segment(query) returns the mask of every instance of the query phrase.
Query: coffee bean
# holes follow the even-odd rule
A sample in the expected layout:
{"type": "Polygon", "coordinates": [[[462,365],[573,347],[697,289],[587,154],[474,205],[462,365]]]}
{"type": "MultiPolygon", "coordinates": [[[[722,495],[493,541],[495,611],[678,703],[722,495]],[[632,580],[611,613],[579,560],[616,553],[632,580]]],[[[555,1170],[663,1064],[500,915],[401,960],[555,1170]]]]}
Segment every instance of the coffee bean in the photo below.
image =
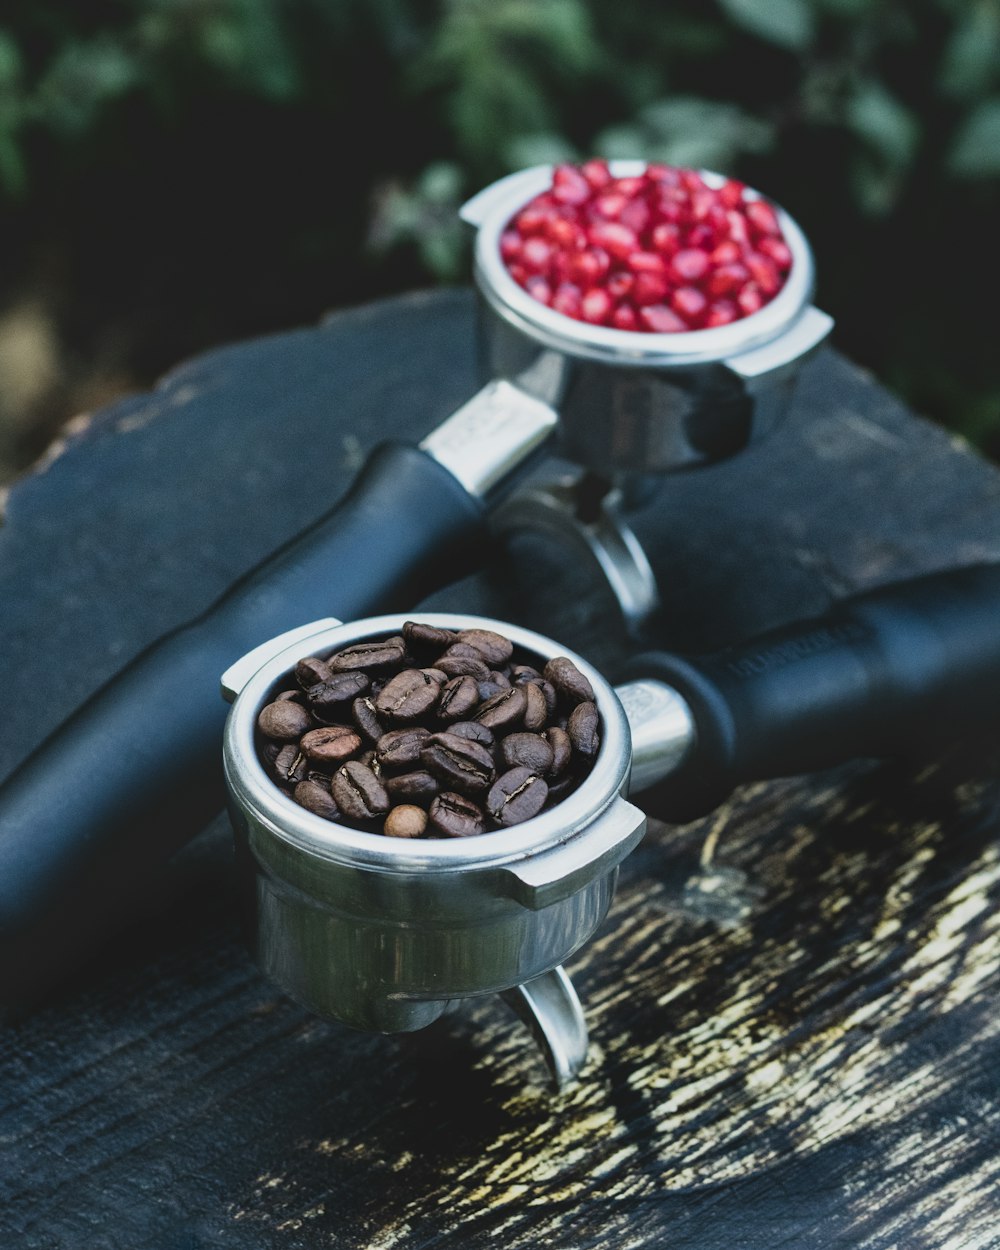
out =
{"type": "Polygon", "coordinates": [[[332,676],[332,671],[325,661],[317,657],[310,656],[302,659],[296,664],[295,671],[296,680],[303,689],[307,689],[312,686],[329,681],[332,676]]]}
{"type": "Polygon", "coordinates": [[[427,806],[440,791],[440,784],[427,770],[417,770],[383,778],[383,783],[390,798],[393,803],[409,803],[427,806]]]}
{"type": "Polygon", "coordinates": [[[599,715],[595,703],[587,701],[579,703],[570,715],[567,726],[567,731],[574,750],[587,761],[593,760],[597,753],[600,744],[599,727],[599,715]]]}
{"type": "Polygon", "coordinates": [[[427,674],[418,669],[406,669],[392,678],[375,699],[375,706],[378,711],[392,720],[401,721],[412,721],[428,712],[436,705],[439,695],[439,687],[427,674]]]}
{"type": "Polygon", "coordinates": [[[365,820],[385,814],[390,809],[390,801],[382,782],[371,769],[356,761],[349,761],[335,773],[331,785],[333,798],[344,815],[353,820],[365,820]]]}
{"type": "Polygon", "coordinates": [[[418,622],[408,621],[403,624],[403,636],[409,645],[416,649],[433,650],[437,651],[450,645],[457,639],[453,631],[418,622]]]}
{"type": "MultiPolygon", "coordinates": [[[[452,654],[452,648],[436,661],[435,666],[449,677],[453,677],[466,675],[474,677],[477,682],[487,680],[490,670],[484,661],[472,654],[452,654]]],[[[471,648],[466,649],[471,652],[471,648]]]]}
{"type": "Polygon", "coordinates": [[[494,745],[495,739],[493,732],[486,726],[473,721],[461,721],[449,725],[447,733],[479,743],[490,750],[494,745]]]}
{"type": "Polygon", "coordinates": [[[314,729],[304,735],[300,741],[300,747],[309,759],[323,763],[334,764],[344,761],[361,748],[361,738],[352,727],[344,725],[331,725],[314,729]]]}
{"type": "Polygon", "coordinates": [[[489,681],[497,685],[502,689],[508,689],[513,684],[505,672],[498,670],[491,670],[488,677],[489,681]]]}
{"type": "Polygon", "coordinates": [[[512,733],[501,741],[501,756],[508,769],[518,766],[526,767],[532,772],[540,775],[548,773],[552,767],[554,757],[552,748],[545,738],[537,733],[512,733]]]}
{"type": "Polygon", "coordinates": [[[510,670],[511,674],[511,679],[513,684],[521,684],[531,681],[538,681],[542,679],[542,675],[536,668],[526,665],[513,665],[510,670]]]}
{"type": "Polygon", "coordinates": [[[568,704],[574,705],[584,701],[593,701],[595,696],[591,683],[572,661],[565,657],[556,657],[545,665],[543,675],[555,688],[559,696],[568,704]]]}
{"type": "Polygon", "coordinates": [[[302,780],[296,786],[293,793],[294,800],[303,807],[317,815],[332,821],[339,820],[340,812],[329,788],[312,780],[302,780]]]}
{"type": "Polygon", "coordinates": [[[485,815],[476,803],[460,794],[446,791],[435,798],[429,807],[429,824],[437,834],[447,837],[465,837],[483,833],[486,828],[485,815]]]}
{"type": "Polygon", "coordinates": [[[343,705],[363,695],[368,689],[370,684],[367,676],[359,671],[331,674],[329,681],[319,683],[308,688],[306,695],[310,709],[319,720],[327,722],[342,720],[347,711],[343,705]]]}
{"type": "Polygon", "coordinates": [[[566,730],[556,726],[545,729],[543,736],[552,750],[553,756],[550,772],[553,776],[557,776],[565,770],[570,762],[572,754],[572,746],[570,738],[566,730]]]}
{"type": "Polygon", "coordinates": [[[404,639],[398,635],[381,641],[366,642],[352,645],[329,657],[327,663],[334,672],[340,672],[352,670],[362,670],[366,672],[400,663],[405,655],[404,639]]]}
{"type": "Polygon", "coordinates": [[[419,670],[423,673],[438,686],[443,686],[449,680],[446,674],[436,668],[423,668],[419,670]]]}
{"type": "Polygon", "coordinates": [[[448,679],[442,689],[437,711],[439,718],[446,721],[455,720],[463,720],[480,702],[478,687],[474,678],[464,675],[448,679]]]}
{"type": "Polygon", "coordinates": [[[402,804],[391,809],[386,817],[383,829],[386,836],[404,838],[418,838],[425,832],[428,822],[428,815],[423,809],[417,806],[408,804],[402,804]]]}
{"type": "Polygon", "coordinates": [[[522,719],[526,705],[526,699],[523,688],[516,685],[498,694],[480,706],[472,718],[495,731],[508,728],[522,719]]]}
{"type": "Polygon", "coordinates": [[[273,768],[279,780],[284,784],[295,785],[306,778],[309,766],[308,758],[297,744],[289,743],[282,748],[274,761],[273,768]]]}
{"type": "Polygon", "coordinates": [[[281,741],[289,741],[296,740],[312,726],[313,722],[308,710],[297,703],[286,699],[266,705],[259,714],[257,724],[262,733],[271,738],[281,741]]]}
{"type": "Polygon", "coordinates": [[[303,704],[305,697],[303,691],[299,689],[289,690],[283,691],[274,696],[273,702],[286,701],[291,701],[303,704]]]}
{"type": "Polygon", "coordinates": [[[509,687],[509,683],[505,686],[492,681],[491,679],[477,683],[477,688],[479,699],[484,702],[494,697],[509,687]]]}
{"type": "Polygon", "coordinates": [[[486,803],[488,813],[505,826],[517,824],[529,819],[538,814],[545,804],[548,794],[548,787],[545,781],[527,767],[519,766],[513,768],[498,779],[490,790],[486,803]]]}
{"type": "Polygon", "coordinates": [[[484,746],[471,740],[446,733],[439,733],[433,735],[420,753],[420,761],[428,771],[451,789],[467,795],[480,793],[488,789],[494,779],[495,773],[492,756],[484,746]]]}
{"type": "Polygon", "coordinates": [[[378,716],[373,699],[369,696],[355,699],[352,704],[352,718],[361,735],[369,741],[376,742],[385,733],[385,728],[378,716]]]}
{"type": "Polygon", "coordinates": [[[430,732],[422,727],[411,727],[388,731],[380,737],[375,748],[377,760],[381,766],[391,769],[397,769],[418,763],[422,749],[428,744],[431,737],[430,732]]]}
{"type": "Polygon", "coordinates": [[[495,668],[509,661],[513,652],[513,643],[501,634],[485,629],[473,628],[460,631],[457,636],[459,641],[474,648],[491,667],[495,668]]]}
{"type": "Polygon", "coordinates": [[[548,714],[544,695],[538,685],[534,683],[526,683],[520,687],[525,697],[525,711],[523,717],[524,728],[529,731],[539,731],[546,725],[548,714]]]}
{"type": "Polygon", "coordinates": [[[547,715],[550,717],[554,716],[557,706],[557,694],[555,688],[549,681],[543,679],[535,683],[541,691],[546,702],[547,715]]]}

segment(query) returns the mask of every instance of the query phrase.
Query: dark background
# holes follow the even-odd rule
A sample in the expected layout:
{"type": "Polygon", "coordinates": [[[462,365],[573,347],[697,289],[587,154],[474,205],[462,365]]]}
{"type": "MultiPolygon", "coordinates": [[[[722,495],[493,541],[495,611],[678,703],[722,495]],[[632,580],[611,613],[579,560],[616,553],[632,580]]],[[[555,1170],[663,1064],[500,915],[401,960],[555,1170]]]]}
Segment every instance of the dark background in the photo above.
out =
{"type": "Polygon", "coordinates": [[[178,360],[212,344],[314,321],[325,311],[410,287],[466,280],[465,243],[454,213],[462,198],[504,172],[538,161],[589,156],[640,156],[731,171],[774,196],[802,223],[817,252],[820,304],[837,318],[835,342],[918,408],[996,454],[1000,451],[1000,374],[996,362],[996,304],[1000,265],[1000,0],[686,0],[656,5],[604,0],[66,0],[6,0],[0,41],[0,478],[23,468],[68,417],[149,383],[178,360]]]}

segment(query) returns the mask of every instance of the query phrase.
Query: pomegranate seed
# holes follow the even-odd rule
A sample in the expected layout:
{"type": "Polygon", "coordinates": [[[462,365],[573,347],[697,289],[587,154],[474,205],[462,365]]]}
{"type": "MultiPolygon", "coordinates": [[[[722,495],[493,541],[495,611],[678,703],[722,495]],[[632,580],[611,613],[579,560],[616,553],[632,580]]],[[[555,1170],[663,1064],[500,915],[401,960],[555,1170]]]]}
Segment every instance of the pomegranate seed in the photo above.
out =
{"type": "Polygon", "coordinates": [[[595,159],[585,162],[581,167],[581,171],[589,186],[595,190],[600,190],[609,185],[612,180],[612,176],[605,161],[595,159]]]}
{"type": "Polygon", "coordinates": [[[552,304],[552,288],[548,281],[540,275],[535,274],[528,277],[524,285],[526,290],[533,298],[546,305],[552,304]]]}
{"type": "Polygon", "coordinates": [[[732,300],[720,300],[711,304],[704,319],[704,328],[713,328],[728,324],[740,318],[741,314],[737,305],[732,300]]]}
{"type": "Polygon", "coordinates": [[[612,312],[613,304],[611,297],[605,289],[595,287],[585,291],[581,301],[581,316],[584,321],[594,324],[605,324],[612,312]]]}
{"type": "Polygon", "coordinates": [[[781,278],[774,262],[759,253],[752,253],[747,256],[745,263],[751,277],[766,298],[772,297],[781,287],[781,278]]]}
{"type": "Polygon", "coordinates": [[[747,220],[758,233],[768,235],[780,236],[781,232],[776,213],[771,205],[761,200],[754,200],[747,203],[744,207],[744,212],[747,220]]]}
{"type": "Polygon", "coordinates": [[[753,282],[749,282],[741,289],[736,298],[737,305],[744,317],[748,316],[759,310],[764,305],[764,300],[759,289],[753,282]]]}
{"type": "Polygon", "coordinates": [[[634,309],[628,304],[621,304],[613,312],[611,318],[611,325],[619,330],[630,331],[637,330],[639,325],[637,315],[634,309]]]}
{"type": "Polygon", "coordinates": [[[774,262],[780,271],[785,272],[791,267],[793,258],[791,251],[786,243],[781,239],[770,236],[762,237],[758,244],[758,251],[774,262]]]}
{"type": "Polygon", "coordinates": [[[671,307],[691,325],[698,323],[705,312],[708,302],[704,294],[695,287],[681,287],[674,291],[670,301],[671,307]]]}
{"type": "Polygon", "coordinates": [[[522,244],[521,235],[515,230],[506,230],[501,235],[499,244],[501,257],[508,265],[517,260],[520,255],[522,244]]]}
{"type": "Polygon", "coordinates": [[[641,176],[614,178],[604,160],[591,160],[580,166],[561,164],[554,169],[550,188],[522,207],[500,235],[499,252],[512,277],[537,300],[566,316],[623,330],[668,333],[726,325],[757,311],[779,292],[794,259],[781,232],[777,212],[768,201],[746,198],[746,188],[734,178],[710,188],[697,171],[650,163],[641,176]]]}
{"type": "Polygon", "coordinates": [[[683,319],[669,307],[661,304],[645,307],[639,310],[638,317],[641,324],[648,330],[655,333],[676,333],[685,331],[689,328],[683,319]]]}
{"type": "Polygon", "coordinates": [[[700,248],[686,248],[678,252],[670,261],[670,273],[677,281],[683,283],[699,281],[707,272],[711,264],[709,254],[700,248]]]}
{"type": "Polygon", "coordinates": [[[719,297],[734,293],[746,283],[750,275],[747,267],[739,263],[722,264],[709,274],[704,283],[706,292],[713,297],[719,297]]]}
{"type": "Polygon", "coordinates": [[[602,248],[613,257],[623,261],[632,251],[639,250],[639,239],[635,232],[627,226],[616,222],[598,222],[591,226],[589,233],[590,245],[602,248]]]}
{"type": "Polygon", "coordinates": [[[648,272],[640,272],[635,275],[631,298],[638,307],[663,303],[668,293],[669,285],[665,277],[648,272]]]}

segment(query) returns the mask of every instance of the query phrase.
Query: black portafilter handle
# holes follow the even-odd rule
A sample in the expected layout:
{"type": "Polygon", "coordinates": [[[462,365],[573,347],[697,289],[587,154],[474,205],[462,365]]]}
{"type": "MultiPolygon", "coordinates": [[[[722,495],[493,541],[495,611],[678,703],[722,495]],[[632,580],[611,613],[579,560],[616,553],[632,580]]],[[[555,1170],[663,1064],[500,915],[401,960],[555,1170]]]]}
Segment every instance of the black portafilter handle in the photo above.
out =
{"type": "Polygon", "coordinates": [[[937,749],[975,733],[1000,731],[1000,564],[983,564],[939,572],[879,588],[841,601],[824,616],[788,625],[706,657],[690,658],[661,653],[640,655],[630,665],[627,678],[650,677],[666,683],[680,694],[692,713],[695,739],[686,756],[650,796],[649,805],[660,818],[681,822],[707,813],[741,783],[817,771],[855,758],[905,755],[937,749]]]}
{"type": "Polygon", "coordinates": [[[412,446],[388,443],[376,448],[339,505],[237,583],[201,616],[151,645],[73,714],[0,786],[0,1003],[29,998],[83,958],[125,918],[137,915],[151,873],[225,806],[220,743],[227,710],[220,693],[220,676],[237,658],[269,638],[322,617],[356,618],[406,606],[471,570],[486,540],[484,506],[432,457],[412,446]]]}

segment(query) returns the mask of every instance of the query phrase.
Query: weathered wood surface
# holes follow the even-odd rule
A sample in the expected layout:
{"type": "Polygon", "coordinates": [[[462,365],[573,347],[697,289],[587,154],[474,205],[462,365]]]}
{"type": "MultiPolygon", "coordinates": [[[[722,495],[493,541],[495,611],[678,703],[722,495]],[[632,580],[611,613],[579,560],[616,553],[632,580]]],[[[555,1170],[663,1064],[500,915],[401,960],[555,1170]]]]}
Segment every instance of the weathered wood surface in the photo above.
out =
{"type": "MultiPolygon", "coordinates": [[[[341,1247],[779,1247],[1000,1247],[1000,1015],[996,1008],[1000,955],[997,742],[985,742],[924,765],[859,763],[822,776],[746,788],[712,818],[681,829],[657,823],[625,868],[611,916],[571,969],[587,1009],[593,1050],[580,1083],[555,1097],[526,1033],[500,1003],[475,1003],[423,1033],[398,1039],[355,1034],[310,1016],[260,979],[240,947],[223,821],[204,832],[165,872],[141,922],[39,1010],[0,1031],[0,1246],[20,1249],[181,1250],[341,1247]],[[708,869],[699,857],[718,838],[708,869]]],[[[97,414],[49,466],[13,489],[0,539],[0,647],[3,681],[2,775],[101,679],[157,634],[203,607],[238,573],[335,501],[366,448],[385,435],[421,436],[473,389],[472,310],[467,295],[437,295],[375,305],[321,327],[211,353],[178,370],[156,391],[97,414]]],[[[635,521],[665,590],[664,641],[695,650],[825,607],[830,597],[911,572],[1000,555],[1000,474],[922,422],[831,351],[804,372],[793,415],[778,437],[726,465],[670,479],[635,521]]],[[[548,568],[529,588],[505,564],[435,597],[432,606],[485,610],[544,629],[614,671],[626,651],[605,597],[548,545],[523,539],[548,568]]]]}

